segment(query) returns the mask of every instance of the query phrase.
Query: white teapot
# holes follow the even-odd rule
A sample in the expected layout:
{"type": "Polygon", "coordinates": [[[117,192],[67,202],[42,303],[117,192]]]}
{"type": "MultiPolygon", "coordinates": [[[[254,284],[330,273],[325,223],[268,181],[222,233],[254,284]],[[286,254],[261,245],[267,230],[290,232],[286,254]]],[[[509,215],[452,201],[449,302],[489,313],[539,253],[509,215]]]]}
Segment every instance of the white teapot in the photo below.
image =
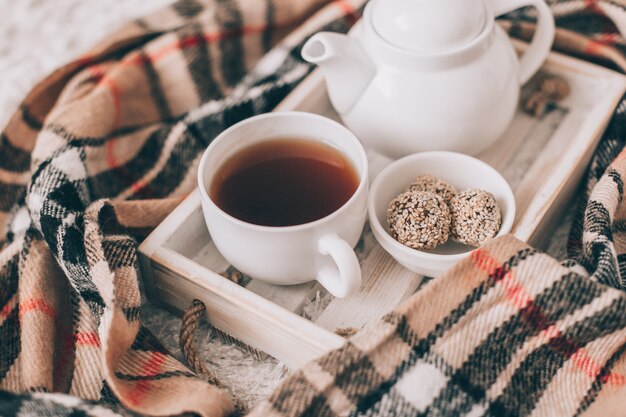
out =
{"type": "Polygon", "coordinates": [[[495,142],[510,124],[518,103],[520,88],[538,70],[550,51],[554,36],[554,18],[543,0],[371,0],[365,8],[363,18],[349,35],[326,32],[317,33],[309,39],[302,49],[303,59],[320,66],[325,77],[331,102],[345,123],[367,147],[394,158],[421,151],[434,150],[448,150],[472,154],[477,154],[495,142]],[[531,44],[519,60],[507,35],[493,20],[496,16],[524,6],[534,6],[538,13],[537,29],[531,44]]]}

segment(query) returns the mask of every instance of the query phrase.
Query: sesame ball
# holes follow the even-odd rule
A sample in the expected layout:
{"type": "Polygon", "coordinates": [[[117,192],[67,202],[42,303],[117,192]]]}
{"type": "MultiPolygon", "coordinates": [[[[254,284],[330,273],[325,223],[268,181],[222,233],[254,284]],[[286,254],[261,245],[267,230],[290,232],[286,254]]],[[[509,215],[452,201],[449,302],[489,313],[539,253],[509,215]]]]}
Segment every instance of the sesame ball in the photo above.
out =
{"type": "Polygon", "coordinates": [[[433,249],[437,246],[447,241],[451,223],[451,218],[448,206],[442,197],[431,192],[415,191],[406,191],[391,201],[387,210],[387,220],[392,236],[401,243],[414,249],[433,249]]]}
{"type": "Polygon", "coordinates": [[[482,190],[474,189],[470,189],[459,193],[453,197],[450,203],[450,209],[452,217],[451,235],[453,240],[472,246],[479,246],[486,240],[495,236],[500,229],[501,223],[501,212],[494,196],[490,193],[482,190]]]}
{"type": "Polygon", "coordinates": [[[429,174],[425,174],[417,177],[409,186],[408,191],[425,191],[434,193],[442,197],[446,203],[449,203],[452,198],[458,191],[449,183],[434,176],[429,174]]]}

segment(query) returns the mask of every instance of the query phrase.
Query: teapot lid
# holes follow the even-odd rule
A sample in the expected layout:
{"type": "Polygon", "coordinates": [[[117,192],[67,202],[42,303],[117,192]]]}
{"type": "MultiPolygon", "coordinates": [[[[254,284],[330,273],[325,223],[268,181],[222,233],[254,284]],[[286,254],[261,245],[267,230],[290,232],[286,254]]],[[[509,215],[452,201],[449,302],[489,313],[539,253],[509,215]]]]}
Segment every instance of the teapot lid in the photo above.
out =
{"type": "Polygon", "coordinates": [[[377,33],[388,42],[394,45],[415,52],[430,53],[459,48],[468,43],[481,33],[486,23],[486,14],[484,5],[482,0],[375,0],[372,5],[372,23],[377,33]]]}

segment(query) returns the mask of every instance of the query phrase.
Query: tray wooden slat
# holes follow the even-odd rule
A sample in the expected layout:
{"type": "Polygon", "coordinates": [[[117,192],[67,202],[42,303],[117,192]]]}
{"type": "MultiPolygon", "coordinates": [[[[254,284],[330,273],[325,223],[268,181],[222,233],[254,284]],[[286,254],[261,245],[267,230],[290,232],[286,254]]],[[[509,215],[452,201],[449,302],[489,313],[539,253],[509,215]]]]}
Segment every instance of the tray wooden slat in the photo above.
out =
{"type": "Polygon", "coordinates": [[[332,331],[338,328],[354,328],[359,329],[373,318],[378,318],[389,312],[391,306],[397,305],[414,293],[424,278],[410,271],[400,265],[379,246],[376,246],[362,264],[363,283],[357,292],[348,298],[332,300],[315,322],[319,326],[332,331]],[[386,279],[377,279],[384,276],[386,279]]]}

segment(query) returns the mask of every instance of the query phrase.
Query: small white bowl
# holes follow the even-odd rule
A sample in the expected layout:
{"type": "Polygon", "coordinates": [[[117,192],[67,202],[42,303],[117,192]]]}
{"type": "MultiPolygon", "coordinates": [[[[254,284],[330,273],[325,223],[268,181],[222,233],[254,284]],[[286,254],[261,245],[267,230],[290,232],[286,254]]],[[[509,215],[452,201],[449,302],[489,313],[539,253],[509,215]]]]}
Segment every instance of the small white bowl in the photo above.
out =
{"type": "Polygon", "coordinates": [[[441,152],[437,151],[413,154],[391,163],[378,174],[370,189],[368,208],[369,220],[374,236],[382,247],[404,267],[420,274],[434,277],[447,270],[475,248],[449,240],[431,251],[416,250],[401,244],[392,237],[387,226],[386,211],[390,201],[407,189],[409,185],[418,175],[430,174],[448,182],[459,191],[474,188],[485,190],[494,195],[502,213],[502,223],[498,236],[506,234],[511,230],[515,216],[515,200],[512,190],[500,173],[486,163],[467,155],[453,152],[441,152]]]}

